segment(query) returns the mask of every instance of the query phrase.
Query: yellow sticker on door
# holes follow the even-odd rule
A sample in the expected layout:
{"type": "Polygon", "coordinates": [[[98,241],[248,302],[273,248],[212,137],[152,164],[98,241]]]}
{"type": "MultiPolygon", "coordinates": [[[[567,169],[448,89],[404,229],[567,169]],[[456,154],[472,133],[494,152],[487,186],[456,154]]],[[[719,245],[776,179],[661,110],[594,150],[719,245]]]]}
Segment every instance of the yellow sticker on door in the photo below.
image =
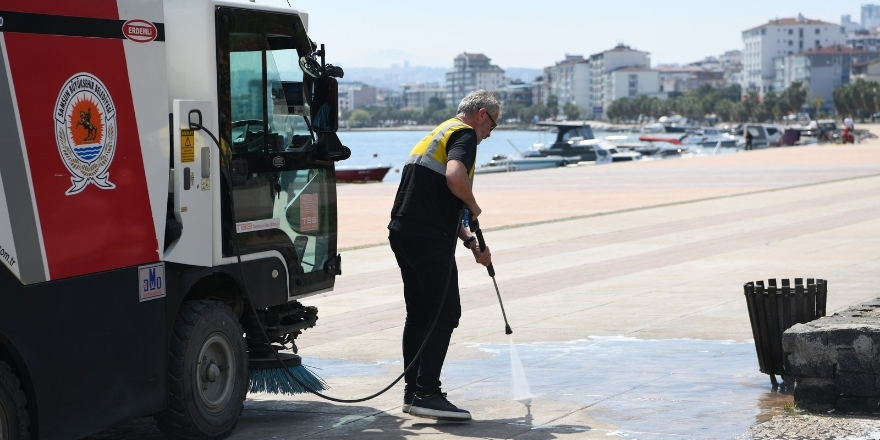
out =
{"type": "Polygon", "coordinates": [[[183,163],[194,162],[194,130],[181,130],[181,140],[180,144],[181,162],[183,163]]]}

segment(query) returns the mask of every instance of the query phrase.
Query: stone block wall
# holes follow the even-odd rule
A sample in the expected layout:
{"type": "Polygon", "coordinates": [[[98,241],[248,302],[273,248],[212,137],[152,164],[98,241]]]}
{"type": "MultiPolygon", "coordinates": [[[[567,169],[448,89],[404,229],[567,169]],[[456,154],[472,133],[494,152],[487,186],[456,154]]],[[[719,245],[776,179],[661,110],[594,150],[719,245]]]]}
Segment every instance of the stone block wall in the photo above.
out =
{"type": "Polygon", "coordinates": [[[794,395],[795,401],[805,406],[820,409],[831,408],[847,412],[880,413],[880,332],[880,298],[873,300],[820,319],[804,324],[797,324],[783,333],[783,345],[785,368],[788,373],[787,381],[795,380],[794,395]]]}

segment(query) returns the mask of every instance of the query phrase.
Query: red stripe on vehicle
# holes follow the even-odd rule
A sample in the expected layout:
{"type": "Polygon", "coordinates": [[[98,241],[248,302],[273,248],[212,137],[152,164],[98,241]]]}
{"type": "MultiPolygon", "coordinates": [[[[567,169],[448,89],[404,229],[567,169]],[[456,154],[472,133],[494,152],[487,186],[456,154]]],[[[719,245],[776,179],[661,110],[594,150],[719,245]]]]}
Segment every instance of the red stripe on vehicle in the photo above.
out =
{"type": "MultiPolygon", "coordinates": [[[[122,40],[6,33],[5,37],[28,156],[51,279],[55,279],[137,265],[156,260],[158,247],[148,193],[122,40]],[[85,72],[85,78],[97,78],[106,88],[115,117],[115,151],[106,171],[103,189],[98,183],[76,184],[69,164],[71,159],[63,159],[56,122],[56,106],[69,79],[85,72]]],[[[82,119],[87,124],[70,124],[72,142],[78,143],[91,137],[97,142],[108,133],[107,127],[100,126],[100,107],[83,104],[70,110],[70,114],[86,111],[91,115],[82,119]]],[[[99,92],[92,100],[97,104],[102,98],[99,92]]]]}
{"type": "Polygon", "coordinates": [[[22,12],[92,18],[113,19],[119,19],[118,9],[116,0],[90,0],[86,2],[80,1],[63,1],[45,0],[41,1],[27,0],[3,0],[1,8],[4,10],[22,12]]]}

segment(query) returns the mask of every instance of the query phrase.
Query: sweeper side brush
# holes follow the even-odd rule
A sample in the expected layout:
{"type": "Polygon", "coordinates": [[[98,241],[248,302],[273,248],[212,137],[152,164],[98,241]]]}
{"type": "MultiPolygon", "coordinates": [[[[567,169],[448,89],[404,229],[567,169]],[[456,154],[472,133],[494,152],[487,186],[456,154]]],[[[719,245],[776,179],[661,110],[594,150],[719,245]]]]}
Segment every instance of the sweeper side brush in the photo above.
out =
{"type": "Polygon", "coordinates": [[[297,380],[293,381],[285,372],[278,367],[278,361],[274,356],[249,360],[249,392],[256,393],[262,392],[266,393],[291,395],[325,390],[329,388],[325,381],[301,364],[301,357],[297,355],[288,353],[279,353],[286,368],[297,380]]]}

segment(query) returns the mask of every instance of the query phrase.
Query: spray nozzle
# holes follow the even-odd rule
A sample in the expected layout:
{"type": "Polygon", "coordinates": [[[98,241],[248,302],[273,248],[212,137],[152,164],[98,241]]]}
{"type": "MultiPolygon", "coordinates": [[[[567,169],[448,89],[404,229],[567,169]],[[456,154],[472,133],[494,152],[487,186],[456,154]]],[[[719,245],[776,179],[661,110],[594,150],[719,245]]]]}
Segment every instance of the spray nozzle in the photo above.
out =
{"type": "Polygon", "coordinates": [[[506,323],[505,328],[505,334],[507,335],[511,335],[513,333],[511,328],[508,323],[507,325],[506,323]]]}

